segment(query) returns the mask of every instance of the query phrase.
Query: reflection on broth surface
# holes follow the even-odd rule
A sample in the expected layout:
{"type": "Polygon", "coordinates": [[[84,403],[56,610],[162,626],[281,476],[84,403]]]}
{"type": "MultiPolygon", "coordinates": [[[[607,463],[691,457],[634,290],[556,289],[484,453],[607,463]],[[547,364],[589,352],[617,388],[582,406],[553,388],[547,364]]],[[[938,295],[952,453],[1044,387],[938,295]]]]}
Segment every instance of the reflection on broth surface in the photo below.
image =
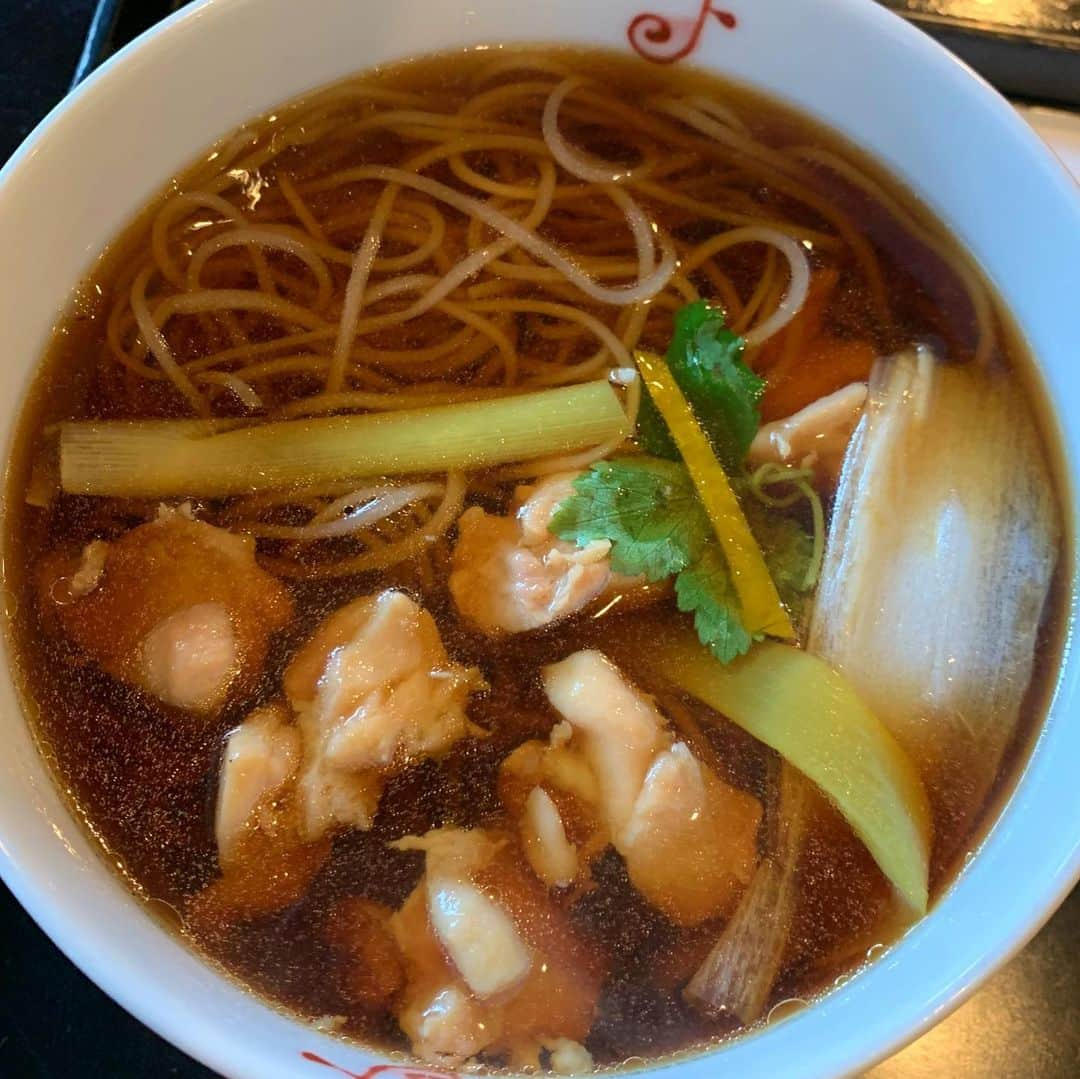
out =
{"type": "Polygon", "coordinates": [[[13,632],[28,709],[61,784],[134,887],[198,949],[267,997],[334,1031],[451,1067],[471,1062],[569,1073],[700,1046],[764,1021],[793,999],[809,999],[896,938],[932,902],[977,838],[1038,719],[1058,657],[1060,514],[1016,336],[975,266],[905,194],[835,138],[792,111],[716,80],[591,53],[501,51],[420,61],[344,82],[243,128],[175,181],[104,257],[58,330],[27,409],[9,488],[8,562],[18,603],[13,632]]]}

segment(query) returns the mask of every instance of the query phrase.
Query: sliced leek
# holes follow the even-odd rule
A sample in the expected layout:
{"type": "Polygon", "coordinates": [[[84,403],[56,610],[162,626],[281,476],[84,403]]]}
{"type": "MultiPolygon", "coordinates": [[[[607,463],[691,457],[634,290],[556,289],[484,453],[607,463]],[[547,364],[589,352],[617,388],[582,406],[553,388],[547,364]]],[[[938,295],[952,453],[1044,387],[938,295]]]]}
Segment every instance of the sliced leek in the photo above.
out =
{"type": "Polygon", "coordinates": [[[880,362],[872,378],[866,413],[849,448],[837,497],[808,646],[841,671],[914,759],[931,789],[947,791],[949,835],[938,836],[944,857],[958,850],[988,794],[1017,723],[1031,679],[1039,629],[1057,557],[1061,526],[1053,485],[1033,418],[1011,380],[974,365],[944,365],[923,347],[880,362]]]}
{"type": "Polygon", "coordinates": [[[582,449],[629,435],[630,422],[609,382],[595,382],[494,399],[387,413],[327,417],[274,422],[208,434],[195,423],[151,422],[77,422],[62,424],[60,436],[60,475],[64,492],[129,497],[216,497],[393,474],[412,474],[476,468],[582,449]]]}
{"type": "Polygon", "coordinates": [[[809,782],[786,761],[777,761],[772,781],[773,795],[767,808],[767,844],[763,857],[739,903],[710,952],[685,987],[682,994],[691,1004],[713,1018],[734,1014],[745,1026],[755,1022],[763,1015],[782,964],[797,901],[796,873],[806,820],[805,807],[809,790],[809,782]]]}
{"type": "Polygon", "coordinates": [[[767,641],[726,667],[715,659],[689,631],[673,632],[659,628],[639,637],[650,645],[635,652],[633,660],[725,716],[777,752],[812,781],[833,801],[912,912],[922,914],[927,908],[931,818],[926,794],[915,766],[893,736],[862,701],[849,682],[820,659],[791,646],[767,641]]]}
{"type": "Polygon", "coordinates": [[[767,634],[784,639],[794,639],[795,633],[789,617],[781,602],[759,546],[752,533],[728,479],[712,448],[664,360],[652,353],[635,352],[635,360],[651,398],[667,425],[689,473],[723,550],[741,606],[744,625],[751,634],[767,634]]]}

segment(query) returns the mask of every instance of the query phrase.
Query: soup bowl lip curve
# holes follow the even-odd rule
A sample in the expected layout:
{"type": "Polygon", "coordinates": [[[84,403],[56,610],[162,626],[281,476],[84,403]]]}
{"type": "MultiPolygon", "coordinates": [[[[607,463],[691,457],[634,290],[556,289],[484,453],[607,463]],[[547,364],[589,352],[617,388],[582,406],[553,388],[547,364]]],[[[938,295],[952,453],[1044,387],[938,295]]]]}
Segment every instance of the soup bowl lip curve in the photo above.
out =
{"type": "MultiPolygon", "coordinates": [[[[251,1039],[221,1025],[167,988],[150,991],[147,973],[132,956],[119,953],[72,913],[72,898],[56,894],[50,858],[63,855],[64,836],[57,830],[57,850],[32,857],[4,840],[17,828],[11,809],[0,797],[0,874],[25,908],[85,973],[143,1022],[204,1063],[227,1075],[267,1077],[294,1074],[295,1063],[282,1069],[251,1039]]],[[[932,1025],[965,999],[979,984],[1029,940],[1067,894],[1080,875],[1080,835],[1058,842],[1056,867],[1009,912],[1009,923],[984,939],[992,941],[965,970],[953,970],[904,1015],[873,1035],[846,1033],[850,1043],[807,1063],[805,1075],[852,1075],[884,1057],[932,1025]]],[[[158,44],[170,39],[177,27],[212,18],[226,7],[226,0],[202,0],[172,16],[127,47],[49,114],[0,172],[0,208],[9,179],[17,175],[27,159],[48,148],[58,120],[78,114],[83,102],[125,78],[132,78],[139,60],[158,44]]],[[[857,11],[855,0],[818,0],[822,4],[877,25],[879,34],[891,34],[897,46],[922,63],[966,71],[958,61],[884,10],[857,11]]],[[[722,1065],[729,1054],[742,1047],[741,1059],[770,1030],[745,1037],[717,1057],[693,1053],[662,1068],[703,1076],[702,1061],[722,1065]]],[[[1019,117],[1013,119],[1017,147],[1048,162],[1049,155],[1019,117]]],[[[299,1023],[295,1024],[296,1041],[333,1051],[299,1023]]],[[[130,896],[116,896],[115,914],[140,917],[130,896]]],[[[1066,649],[1058,679],[1059,697],[1069,671],[1078,663],[1066,649]]],[[[1002,111],[1009,107],[986,87],[982,108],[1002,111]]],[[[87,870],[93,875],[107,874],[118,883],[103,859],[87,870]]],[[[939,912],[935,911],[908,935],[913,941],[939,912]]],[[[1075,504],[1076,470],[1072,466],[1067,476],[1075,504]]],[[[1018,792],[1029,779],[1030,764],[1018,781],[1018,792]]],[[[891,949],[890,954],[904,953],[906,938],[891,949]]],[[[230,0],[237,6],[251,7],[257,0],[230,0]]],[[[772,7],[785,7],[795,0],[773,0],[772,7]]],[[[1000,842],[996,825],[986,843],[1000,842]]],[[[843,132],[843,121],[832,120],[833,125],[843,132]]],[[[981,81],[967,71],[966,81],[981,81]]],[[[15,411],[15,402],[2,407],[15,411]]]]}

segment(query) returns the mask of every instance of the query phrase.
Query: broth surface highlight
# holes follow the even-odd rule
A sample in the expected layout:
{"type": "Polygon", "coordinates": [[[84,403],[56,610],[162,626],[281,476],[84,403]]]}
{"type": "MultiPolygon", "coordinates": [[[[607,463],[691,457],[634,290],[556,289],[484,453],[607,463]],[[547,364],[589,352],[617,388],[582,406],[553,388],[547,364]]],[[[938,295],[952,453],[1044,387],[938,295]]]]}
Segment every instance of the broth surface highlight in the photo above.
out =
{"type": "MultiPolygon", "coordinates": [[[[368,481],[273,500],[265,495],[189,499],[196,519],[257,535],[261,565],[285,582],[296,610],[251,681],[203,716],[183,712],[107,673],[64,631],[40,579],[50,556],[119,537],[156,516],[159,500],[60,493],[45,507],[24,504],[51,425],[66,420],[184,419],[200,408],[225,420],[394,409],[402,395],[418,406],[598,379],[636,347],[664,353],[677,309],[701,296],[725,308],[730,325],[744,336],[782,307],[787,279],[782,253],[757,241],[706,250],[728,228],[773,227],[802,245],[811,270],[808,304],[790,326],[745,354],[767,381],[761,419],[777,420],[869,373],[869,362],[922,341],[949,364],[985,363],[1008,382],[1020,411],[1040,412],[1028,362],[1006,315],[951,239],[898,187],[821,126],[760,96],[699,73],[661,71],[609,54],[505,51],[436,57],[349,80],[253,123],[179,177],[101,259],[57,331],[26,409],[9,479],[5,561],[15,600],[14,653],[33,726],[61,784],[109,857],[154,910],[206,956],[274,1002],[374,1046],[410,1050],[391,1003],[358,1003],[352,938],[338,928],[357,899],[398,911],[424,876],[425,854],[388,845],[445,826],[517,835],[519,823],[500,790],[500,766],[526,740],[547,740],[562,718],[545,695],[540,669],[585,648],[625,657],[654,644],[632,604],[611,604],[533,631],[492,637],[463,616],[448,588],[454,522],[395,565],[372,569],[380,551],[430,527],[453,481],[431,475],[431,492],[390,517],[382,535],[299,542],[273,529],[304,529],[338,497],[368,481]],[[457,740],[439,760],[419,756],[387,775],[372,827],[335,830],[300,896],[276,911],[240,915],[205,898],[220,872],[214,817],[224,739],[257,707],[280,700],[286,667],[321,624],[349,601],[399,588],[431,614],[453,663],[480,669],[488,688],[469,697],[468,720],[488,733],[457,740]],[[565,73],[590,81],[567,92],[558,118],[561,135],[587,168],[607,161],[685,266],[650,304],[617,306],[590,298],[549,264],[512,244],[408,322],[398,316],[498,234],[419,188],[386,196],[395,177],[376,174],[420,160],[422,174],[522,222],[548,199],[536,231],[608,288],[642,281],[656,265],[608,184],[576,180],[543,149],[542,112],[565,73]],[[351,338],[342,336],[356,259],[380,214],[387,218],[351,338]],[[851,161],[915,220],[919,236],[829,162],[851,161]],[[722,129],[716,142],[656,99],[720,103],[693,114],[722,129]],[[399,291],[379,286],[421,273],[426,279],[399,291]],[[153,346],[154,311],[172,303],[153,346]],[[169,356],[184,374],[166,378],[169,356]]],[[[724,919],[681,928],[633,887],[623,859],[609,844],[591,865],[591,882],[557,890],[554,904],[597,958],[603,980],[585,1045],[597,1065],[702,1047],[743,1027],[735,1016],[705,1018],[680,991],[711,949],[724,919]]],[[[798,868],[793,923],[767,1007],[816,995],[897,937],[907,923],[889,883],[839,812],[813,794],[798,868]]],[[[629,680],[656,697],[659,708],[728,786],[769,804],[777,754],[707,707],[620,661],[629,680]]],[[[937,896],[987,823],[996,797],[973,800],[961,758],[927,780],[934,825],[930,893],[937,896]]],[[[1055,582],[1043,615],[1034,676],[994,790],[1003,790],[1041,716],[1060,652],[1061,586],[1055,582]]],[[[516,483],[540,473],[501,465],[467,474],[464,501],[496,515],[510,512],[516,483]]],[[[673,634],[688,623],[668,593],[653,607],[673,634]]],[[[512,1062],[503,1048],[484,1058],[493,1066],[512,1062]]]]}

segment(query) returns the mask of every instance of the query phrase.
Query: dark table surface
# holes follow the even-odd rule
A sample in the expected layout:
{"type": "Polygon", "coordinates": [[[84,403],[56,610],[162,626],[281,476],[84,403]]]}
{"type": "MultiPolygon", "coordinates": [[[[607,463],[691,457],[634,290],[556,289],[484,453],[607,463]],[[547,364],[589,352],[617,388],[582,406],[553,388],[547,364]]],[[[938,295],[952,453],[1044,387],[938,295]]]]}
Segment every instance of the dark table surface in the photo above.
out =
{"type": "MultiPolygon", "coordinates": [[[[0,1076],[15,1079],[88,1079],[100,1076],[115,1079],[207,1079],[211,1073],[162,1041],[116,1006],[63,957],[0,884],[0,1076]]],[[[1078,889],[1030,945],[957,1012],[908,1049],[869,1072],[870,1079],[1078,1079],[1080,1067],[1080,893],[1078,889]]],[[[62,96],[71,78],[94,7],[94,0],[0,0],[0,160],[5,159],[47,110],[62,96]]]]}

